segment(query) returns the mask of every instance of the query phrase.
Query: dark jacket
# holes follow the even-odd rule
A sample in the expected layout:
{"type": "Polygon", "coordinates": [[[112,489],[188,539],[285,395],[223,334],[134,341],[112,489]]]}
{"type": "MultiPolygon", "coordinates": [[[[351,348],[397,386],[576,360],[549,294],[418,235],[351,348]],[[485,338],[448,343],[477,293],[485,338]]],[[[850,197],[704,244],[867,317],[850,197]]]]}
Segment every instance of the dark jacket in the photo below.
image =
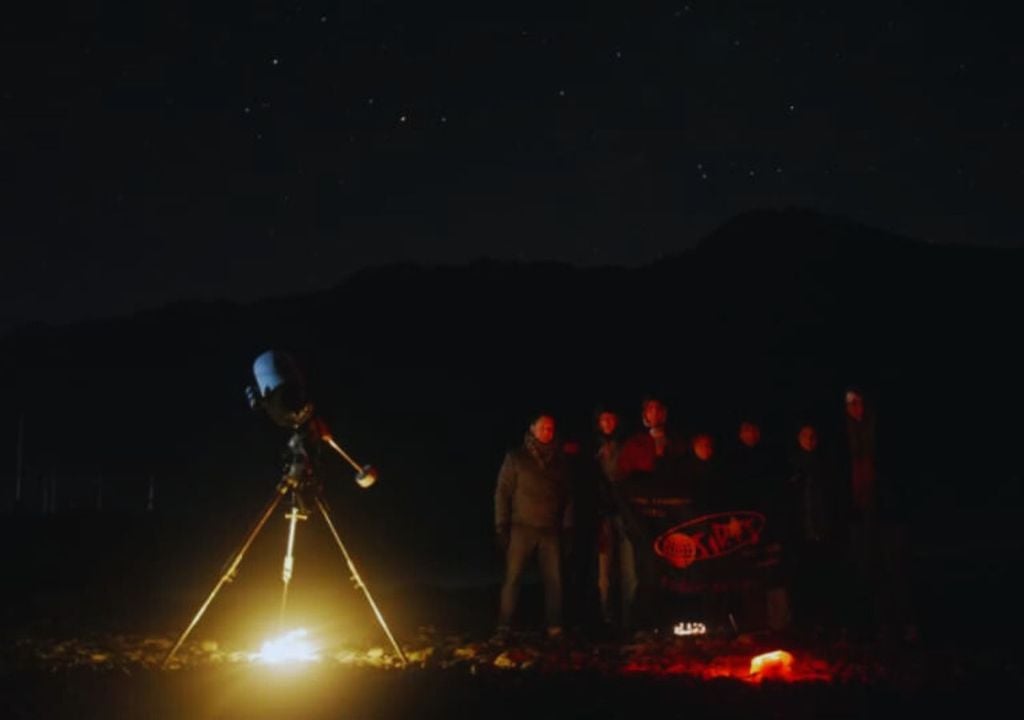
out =
{"type": "Polygon", "coordinates": [[[560,451],[553,453],[548,463],[542,463],[525,445],[507,452],[499,472],[495,496],[495,527],[517,524],[540,528],[554,529],[572,526],[572,507],[568,468],[564,455],[560,451]]]}
{"type": "Polygon", "coordinates": [[[623,445],[622,439],[616,435],[609,437],[599,436],[591,455],[593,464],[592,468],[593,482],[597,497],[597,507],[599,515],[604,516],[615,515],[618,511],[614,494],[614,488],[620,480],[619,469],[619,458],[623,445]]]}
{"type": "MultiPolygon", "coordinates": [[[[618,472],[619,479],[612,487],[613,503],[622,519],[626,533],[637,548],[649,548],[653,539],[663,530],[665,508],[672,507],[671,516],[678,516],[680,512],[688,516],[692,512],[693,488],[685,474],[687,446],[683,437],[669,432],[663,456],[656,455],[654,438],[645,430],[634,434],[626,440],[619,455],[618,472]],[[665,497],[673,503],[670,507],[662,504],[665,497]]],[[[637,561],[649,557],[650,552],[638,552],[637,561]]]]}
{"type": "Polygon", "coordinates": [[[857,523],[873,518],[889,522],[905,522],[909,512],[909,500],[906,489],[903,484],[908,473],[897,468],[893,458],[881,456],[876,447],[876,434],[874,418],[868,416],[861,423],[847,419],[847,442],[842,464],[846,485],[842,506],[847,521],[857,523]]]}
{"type": "Polygon", "coordinates": [[[682,473],[682,459],[687,453],[686,439],[669,431],[663,456],[656,456],[655,441],[648,431],[640,431],[629,437],[625,442],[618,456],[618,481],[628,480],[633,473],[641,473],[677,476],[682,473]]]}

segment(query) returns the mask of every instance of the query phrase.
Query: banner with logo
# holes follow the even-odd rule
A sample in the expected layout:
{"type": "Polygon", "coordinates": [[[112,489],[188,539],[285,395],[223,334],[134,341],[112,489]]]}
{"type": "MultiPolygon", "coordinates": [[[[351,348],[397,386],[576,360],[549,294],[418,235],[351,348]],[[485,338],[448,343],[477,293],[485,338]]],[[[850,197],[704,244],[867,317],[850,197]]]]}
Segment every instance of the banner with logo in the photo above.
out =
{"type": "Polygon", "coordinates": [[[778,563],[778,547],[764,542],[770,519],[760,509],[715,507],[711,502],[699,502],[678,482],[666,482],[652,476],[629,479],[619,488],[623,507],[628,514],[627,528],[634,541],[640,567],[645,575],[644,581],[673,595],[682,596],[711,592],[726,592],[746,588],[763,577],[769,568],[778,563]]]}

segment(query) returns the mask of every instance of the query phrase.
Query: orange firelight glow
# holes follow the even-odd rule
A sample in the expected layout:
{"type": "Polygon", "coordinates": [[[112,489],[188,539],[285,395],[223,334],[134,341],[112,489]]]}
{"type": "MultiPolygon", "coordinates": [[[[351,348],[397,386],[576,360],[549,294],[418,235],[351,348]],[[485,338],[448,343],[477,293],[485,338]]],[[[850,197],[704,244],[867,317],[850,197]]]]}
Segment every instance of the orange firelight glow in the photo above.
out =
{"type": "Polygon", "coordinates": [[[752,657],[750,664],[750,676],[762,679],[766,678],[777,679],[790,679],[793,669],[794,659],[791,654],[783,650],[776,650],[752,657]]]}
{"type": "Polygon", "coordinates": [[[320,657],[316,649],[308,637],[308,631],[303,628],[298,628],[279,637],[268,640],[264,642],[259,653],[250,654],[250,661],[276,665],[318,661],[320,657]]]}

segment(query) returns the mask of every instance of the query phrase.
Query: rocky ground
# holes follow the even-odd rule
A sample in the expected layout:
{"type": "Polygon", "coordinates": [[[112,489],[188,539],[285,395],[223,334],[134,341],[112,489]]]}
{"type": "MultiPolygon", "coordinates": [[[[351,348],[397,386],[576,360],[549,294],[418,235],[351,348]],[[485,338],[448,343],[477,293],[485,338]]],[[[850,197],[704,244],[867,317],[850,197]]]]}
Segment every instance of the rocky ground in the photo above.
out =
{"type": "Polygon", "coordinates": [[[975,648],[968,652],[904,641],[860,643],[811,641],[764,635],[711,638],[681,638],[647,635],[617,643],[588,641],[571,637],[553,641],[537,635],[521,634],[504,642],[484,641],[424,626],[414,639],[402,642],[409,663],[404,667],[386,645],[319,647],[318,659],[306,663],[273,665],[261,662],[256,648],[227,647],[209,638],[187,642],[167,667],[162,667],[173,638],[107,634],[78,638],[17,638],[8,643],[2,663],[7,717],[219,717],[515,717],[604,718],[649,715],[672,717],[867,717],[957,713],[996,705],[1019,688],[1024,675],[1020,662],[1006,653],[975,648]],[[784,649],[792,658],[773,656],[760,668],[751,665],[756,656],[784,649]]]}
{"type": "MultiPolygon", "coordinates": [[[[365,565],[378,601],[410,661],[401,667],[360,596],[339,572],[335,553],[304,551],[301,578],[289,600],[289,615],[333,622],[316,661],[300,665],[265,665],[252,656],[261,649],[242,637],[279,614],[279,546],[256,547],[241,579],[223,592],[166,669],[162,665],[173,641],[209,591],[217,568],[209,556],[226,557],[205,538],[180,556],[165,550],[158,532],[82,521],[79,525],[8,525],[4,530],[8,548],[33,547],[34,553],[13,552],[8,574],[14,588],[0,605],[0,718],[247,718],[513,718],[520,720],[584,718],[706,718],[739,719],[945,717],[973,720],[986,713],[1013,714],[1024,672],[1017,649],[1024,641],[1016,598],[1008,589],[1009,565],[1000,562],[992,572],[923,587],[921,635],[911,643],[905,637],[856,637],[833,626],[816,635],[721,634],[703,638],[650,634],[615,641],[574,631],[556,643],[529,631],[502,643],[492,641],[498,589],[495,584],[451,587],[428,584],[401,586],[379,581],[369,554],[365,565]],[[777,650],[789,651],[793,659],[752,672],[753,658],[777,650]]],[[[542,593],[532,586],[523,591],[520,628],[542,627],[542,593]]],[[[930,564],[918,574],[939,578],[930,564]]],[[[970,565],[949,563],[946,574],[970,565]]]]}

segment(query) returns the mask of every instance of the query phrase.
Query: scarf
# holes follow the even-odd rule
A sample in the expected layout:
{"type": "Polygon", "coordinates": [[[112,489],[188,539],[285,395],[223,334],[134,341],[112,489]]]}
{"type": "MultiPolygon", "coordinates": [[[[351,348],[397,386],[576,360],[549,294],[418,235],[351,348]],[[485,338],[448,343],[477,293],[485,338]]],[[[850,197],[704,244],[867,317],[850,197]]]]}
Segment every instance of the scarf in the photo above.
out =
{"type": "Polygon", "coordinates": [[[540,443],[529,430],[524,435],[524,445],[529,453],[538,463],[544,469],[548,468],[555,458],[558,448],[557,438],[546,444],[540,443]]]}

